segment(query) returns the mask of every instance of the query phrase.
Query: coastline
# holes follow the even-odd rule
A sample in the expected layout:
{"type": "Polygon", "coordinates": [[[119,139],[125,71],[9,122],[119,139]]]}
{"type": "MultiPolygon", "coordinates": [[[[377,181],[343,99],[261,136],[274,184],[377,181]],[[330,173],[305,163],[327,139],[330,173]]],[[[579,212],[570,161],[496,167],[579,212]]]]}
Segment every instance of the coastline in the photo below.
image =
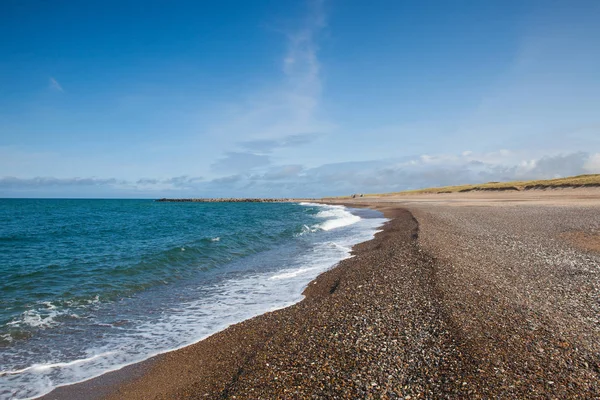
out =
{"type": "Polygon", "coordinates": [[[403,398],[576,397],[594,397],[600,394],[599,328],[594,322],[600,314],[594,302],[598,294],[600,257],[595,251],[563,238],[562,231],[586,233],[588,239],[598,229],[599,191],[557,193],[535,194],[535,198],[488,195],[428,195],[424,197],[344,200],[337,203],[381,209],[390,220],[374,239],[354,246],[352,258],[343,261],[311,282],[304,292],[306,299],[289,307],[252,318],[223,330],[197,343],[89,381],[59,389],[41,398],[132,398],[303,398],[311,396],[341,398],[403,398]]]}
{"type": "MultiPolygon", "coordinates": [[[[233,324],[194,342],[181,347],[159,353],[146,359],[129,364],[117,369],[105,372],[101,375],[70,384],[60,386],[41,396],[33,397],[37,399],[98,399],[105,398],[116,392],[119,387],[143,376],[157,363],[161,362],[163,358],[171,353],[184,352],[188,348],[197,345],[213,336],[218,335],[238,325],[282,309],[274,310],[276,311],[266,312],[233,324]]],[[[246,202],[256,203],[288,202],[301,203],[305,202],[314,203],[321,203],[314,199],[250,199],[246,202]]],[[[180,199],[176,200],[166,199],[159,199],[163,201],[204,202],[204,199],[180,199]]],[[[244,202],[245,199],[219,199],[215,201],[230,202],[244,202]]],[[[311,285],[322,275],[320,274],[306,285],[311,285]]],[[[290,306],[285,306],[284,309],[291,307],[299,303],[295,303],[290,306]]],[[[306,298],[306,293],[302,291],[302,297],[306,298]]],[[[335,269],[339,262],[330,268],[335,269]]],[[[359,205],[354,208],[366,208],[359,205]]],[[[215,202],[214,198],[207,202],[215,202]]]]}

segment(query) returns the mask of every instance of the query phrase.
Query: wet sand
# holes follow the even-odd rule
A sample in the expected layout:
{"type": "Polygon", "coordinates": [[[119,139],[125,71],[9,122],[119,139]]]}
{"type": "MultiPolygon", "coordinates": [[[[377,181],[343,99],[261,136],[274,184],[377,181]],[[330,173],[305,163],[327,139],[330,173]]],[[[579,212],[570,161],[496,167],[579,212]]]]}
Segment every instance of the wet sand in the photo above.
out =
{"type": "Polygon", "coordinates": [[[600,398],[600,254],[596,248],[600,230],[600,189],[567,189],[524,193],[476,193],[355,199],[351,204],[382,209],[390,221],[374,240],[354,246],[354,257],[344,261],[312,282],[305,291],[306,299],[296,305],[239,323],[198,343],[103,377],[56,391],[45,398],[171,399],[176,398],[406,398],[600,398]]]}

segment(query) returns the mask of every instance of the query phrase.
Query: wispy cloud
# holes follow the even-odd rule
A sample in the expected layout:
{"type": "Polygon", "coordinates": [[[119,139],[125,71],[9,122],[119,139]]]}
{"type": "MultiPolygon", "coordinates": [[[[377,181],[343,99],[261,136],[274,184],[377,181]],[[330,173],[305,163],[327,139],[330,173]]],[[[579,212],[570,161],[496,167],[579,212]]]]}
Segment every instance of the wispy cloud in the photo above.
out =
{"type": "Polygon", "coordinates": [[[243,178],[243,176],[239,174],[235,174],[237,175],[232,175],[223,177],[221,178],[216,178],[210,182],[219,185],[226,185],[235,183],[241,181],[243,178]]]}
{"type": "Polygon", "coordinates": [[[298,178],[305,168],[301,165],[295,164],[290,165],[281,165],[272,167],[268,169],[265,173],[261,174],[256,174],[248,175],[248,179],[252,181],[287,181],[298,178]]]}
{"type": "Polygon", "coordinates": [[[587,173],[600,173],[600,153],[596,153],[596,154],[591,155],[586,162],[584,166],[584,170],[585,169],[587,173]]]}
{"type": "Polygon", "coordinates": [[[174,177],[164,179],[142,178],[136,181],[133,185],[136,189],[157,190],[167,190],[174,189],[178,190],[183,189],[193,189],[205,180],[203,177],[192,177],[185,175],[174,177]]]}
{"type": "Polygon", "coordinates": [[[67,178],[45,177],[21,178],[8,176],[0,177],[0,190],[14,189],[19,190],[42,190],[46,188],[95,187],[104,187],[123,191],[140,189],[154,191],[195,189],[200,184],[204,182],[204,178],[200,177],[192,177],[184,175],[164,179],[142,178],[135,181],[131,181],[114,178],[103,178],[89,177],[85,178],[77,177],[67,178]]]}
{"type": "Polygon", "coordinates": [[[227,152],[225,156],[211,165],[211,169],[217,173],[239,173],[246,172],[254,168],[268,165],[270,162],[269,157],[265,155],[261,155],[245,152],[227,152]]]}
{"type": "Polygon", "coordinates": [[[241,148],[246,152],[258,155],[271,152],[293,145],[292,140],[300,144],[329,133],[334,129],[334,125],[323,118],[319,111],[322,90],[321,67],[318,57],[318,39],[322,31],[326,26],[326,18],[322,1],[307,2],[309,9],[297,29],[278,29],[286,41],[286,51],[281,57],[281,75],[274,84],[248,96],[245,100],[232,105],[228,113],[223,117],[224,123],[214,125],[212,130],[214,135],[231,141],[231,152],[241,148]]]}
{"type": "Polygon", "coordinates": [[[0,188],[36,188],[56,186],[68,187],[69,186],[100,186],[115,185],[125,182],[114,178],[103,179],[99,178],[82,178],[78,177],[70,178],[40,177],[29,178],[3,177],[0,180],[0,188]]]}
{"type": "Polygon", "coordinates": [[[49,80],[49,87],[50,89],[55,91],[64,92],[64,90],[60,83],[53,77],[50,77],[49,80]]]}
{"type": "Polygon", "coordinates": [[[291,95],[294,96],[294,100],[303,105],[303,111],[310,113],[314,111],[314,107],[316,107],[321,90],[321,81],[320,72],[321,66],[317,55],[318,51],[317,38],[322,29],[326,27],[326,17],[323,6],[323,1],[318,1],[309,2],[309,11],[303,27],[296,31],[287,34],[288,42],[287,52],[283,59],[283,69],[291,89],[291,95]]]}
{"type": "Polygon", "coordinates": [[[311,143],[317,139],[317,134],[293,134],[280,139],[263,139],[244,141],[240,142],[239,146],[244,149],[250,151],[254,151],[264,153],[268,153],[281,148],[294,147],[311,143]]]}

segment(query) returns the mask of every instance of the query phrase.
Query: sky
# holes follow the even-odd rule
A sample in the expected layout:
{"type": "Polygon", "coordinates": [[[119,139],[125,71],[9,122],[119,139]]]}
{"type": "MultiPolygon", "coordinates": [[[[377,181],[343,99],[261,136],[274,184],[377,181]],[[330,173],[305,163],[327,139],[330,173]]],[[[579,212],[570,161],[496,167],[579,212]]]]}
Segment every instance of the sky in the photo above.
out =
{"type": "Polygon", "coordinates": [[[378,193],[425,187],[504,180],[549,178],[600,172],[600,1],[496,0],[481,1],[383,0],[135,1],[62,1],[2,0],[0,10],[0,197],[90,197],[113,198],[205,197],[317,197],[358,193],[378,193]]]}

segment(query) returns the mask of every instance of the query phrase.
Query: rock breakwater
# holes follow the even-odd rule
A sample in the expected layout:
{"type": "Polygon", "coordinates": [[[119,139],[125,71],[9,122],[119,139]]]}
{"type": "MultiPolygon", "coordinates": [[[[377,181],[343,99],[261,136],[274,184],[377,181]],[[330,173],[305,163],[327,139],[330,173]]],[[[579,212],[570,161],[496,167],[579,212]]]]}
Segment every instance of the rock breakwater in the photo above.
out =
{"type": "Polygon", "coordinates": [[[162,198],[155,201],[160,202],[243,202],[264,203],[285,202],[289,202],[296,201],[295,199],[285,198],[221,198],[171,198],[162,198]]]}

